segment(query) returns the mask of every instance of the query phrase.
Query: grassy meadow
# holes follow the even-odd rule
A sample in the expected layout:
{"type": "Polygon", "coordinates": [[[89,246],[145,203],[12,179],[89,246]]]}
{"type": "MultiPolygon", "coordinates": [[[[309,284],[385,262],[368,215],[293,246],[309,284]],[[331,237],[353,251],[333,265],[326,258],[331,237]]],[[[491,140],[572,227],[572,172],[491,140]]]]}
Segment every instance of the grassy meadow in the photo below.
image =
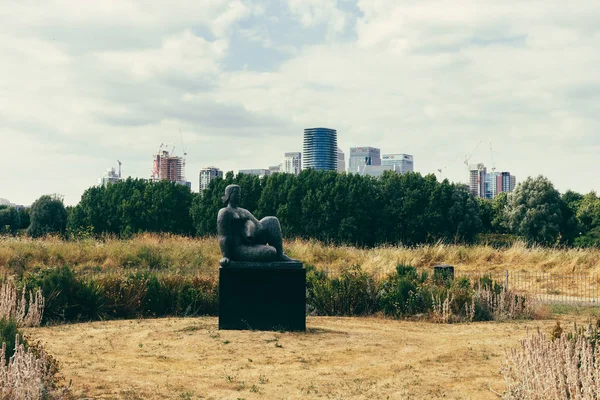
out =
{"type": "Polygon", "coordinates": [[[72,381],[73,393],[78,398],[113,399],[313,399],[317,398],[340,399],[494,399],[506,389],[501,369],[505,361],[505,351],[515,347],[528,333],[539,329],[548,333],[556,321],[522,321],[507,323],[442,324],[370,318],[308,317],[306,333],[246,331],[219,331],[215,317],[110,321],[27,329],[30,336],[43,342],[45,346],[61,363],[61,372],[68,381],[72,381]]]}
{"type": "MultiPolygon", "coordinates": [[[[67,265],[79,274],[107,274],[138,270],[162,271],[187,275],[215,276],[218,270],[218,262],[221,256],[216,237],[193,238],[170,235],[143,234],[126,240],[112,238],[65,241],[53,237],[42,239],[16,238],[0,238],[0,271],[9,274],[19,274],[23,272],[67,265]]],[[[285,243],[285,251],[292,257],[300,260],[309,265],[335,272],[352,265],[360,265],[364,271],[382,275],[393,271],[397,264],[409,265],[419,268],[426,268],[443,263],[454,265],[460,271],[502,271],[507,269],[516,271],[587,274],[600,272],[600,249],[572,249],[533,247],[521,243],[502,249],[481,245],[457,245],[440,243],[415,247],[389,246],[366,249],[344,246],[327,245],[316,241],[292,240],[285,243]]]]}

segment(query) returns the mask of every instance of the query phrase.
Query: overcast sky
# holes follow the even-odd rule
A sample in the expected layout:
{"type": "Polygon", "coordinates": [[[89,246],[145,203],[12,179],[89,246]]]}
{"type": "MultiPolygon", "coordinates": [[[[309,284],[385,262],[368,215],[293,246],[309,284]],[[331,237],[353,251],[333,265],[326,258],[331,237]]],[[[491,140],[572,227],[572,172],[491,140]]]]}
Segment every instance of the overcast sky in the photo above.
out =
{"type": "Polygon", "coordinates": [[[150,177],[153,156],[162,142],[175,144],[175,154],[182,154],[182,139],[188,153],[186,177],[198,191],[198,172],[202,166],[214,165],[224,170],[267,167],[279,163],[286,151],[301,151],[303,128],[321,126],[337,129],[339,145],[347,153],[352,146],[375,146],[386,152],[405,152],[415,156],[415,170],[427,175],[443,168],[443,178],[467,182],[465,157],[474,152],[470,161],[491,165],[490,141],[497,170],[513,172],[519,181],[528,176],[546,175],[560,191],[571,189],[581,192],[600,191],[600,3],[596,0],[559,1],[553,0],[441,0],[223,0],[171,1],[0,0],[0,138],[2,142],[0,196],[27,206],[42,194],[63,193],[66,204],[76,204],[85,189],[96,184],[106,169],[122,161],[124,176],[150,177]]]}

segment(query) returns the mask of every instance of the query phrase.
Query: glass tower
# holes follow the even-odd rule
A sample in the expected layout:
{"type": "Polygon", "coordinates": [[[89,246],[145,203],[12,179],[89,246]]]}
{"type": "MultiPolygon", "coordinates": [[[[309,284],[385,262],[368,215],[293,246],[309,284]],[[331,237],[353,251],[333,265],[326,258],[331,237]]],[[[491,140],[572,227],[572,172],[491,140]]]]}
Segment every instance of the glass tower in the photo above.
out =
{"type": "Polygon", "coordinates": [[[302,168],[304,169],[329,170],[336,171],[338,162],[337,155],[337,130],[326,128],[308,128],[304,130],[303,158],[304,157],[302,168]]]}

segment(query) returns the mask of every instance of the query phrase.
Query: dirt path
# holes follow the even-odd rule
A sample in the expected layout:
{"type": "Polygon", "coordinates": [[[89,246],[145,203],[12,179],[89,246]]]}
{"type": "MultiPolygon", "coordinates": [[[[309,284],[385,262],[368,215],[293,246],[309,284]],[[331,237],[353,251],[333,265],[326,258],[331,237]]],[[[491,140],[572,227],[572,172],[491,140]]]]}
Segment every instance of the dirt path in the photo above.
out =
{"type": "Polygon", "coordinates": [[[72,382],[75,393],[85,398],[120,399],[297,399],[314,398],[337,399],[423,399],[427,398],[476,399],[498,398],[489,389],[503,392],[504,384],[499,369],[504,360],[504,349],[516,345],[530,331],[539,327],[545,332],[549,332],[555,321],[541,321],[445,325],[367,318],[334,318],[316,317],[307,319],[308,333],[253,332],[249,331],[217,331],[217,318],[197,318],[113,321],[28,329],[30,337],[44,342],[48,351],[60,361],[63,375],[72,382]]]}

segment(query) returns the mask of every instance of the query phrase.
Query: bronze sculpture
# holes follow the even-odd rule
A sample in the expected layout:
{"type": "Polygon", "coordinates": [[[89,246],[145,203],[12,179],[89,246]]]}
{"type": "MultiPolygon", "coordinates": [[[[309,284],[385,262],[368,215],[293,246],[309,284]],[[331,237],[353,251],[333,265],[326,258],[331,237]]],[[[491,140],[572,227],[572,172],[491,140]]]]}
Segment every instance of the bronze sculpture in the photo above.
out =
{"type": "Polygon", "coordinates": [[[249,211],[238,206],[241,198],[241,189],[239,185],[230,185],[226,187],[223,199],[225,207],[219,210],[217,221],[217,229],[222,256],[220,263],[222,267],[228,266],[231,261],[263,262],[284,261],[294,261],[284,254],[282,246],[282,234],[280,224],[277,218],[271,216],[258,220],[249,211]]]}

